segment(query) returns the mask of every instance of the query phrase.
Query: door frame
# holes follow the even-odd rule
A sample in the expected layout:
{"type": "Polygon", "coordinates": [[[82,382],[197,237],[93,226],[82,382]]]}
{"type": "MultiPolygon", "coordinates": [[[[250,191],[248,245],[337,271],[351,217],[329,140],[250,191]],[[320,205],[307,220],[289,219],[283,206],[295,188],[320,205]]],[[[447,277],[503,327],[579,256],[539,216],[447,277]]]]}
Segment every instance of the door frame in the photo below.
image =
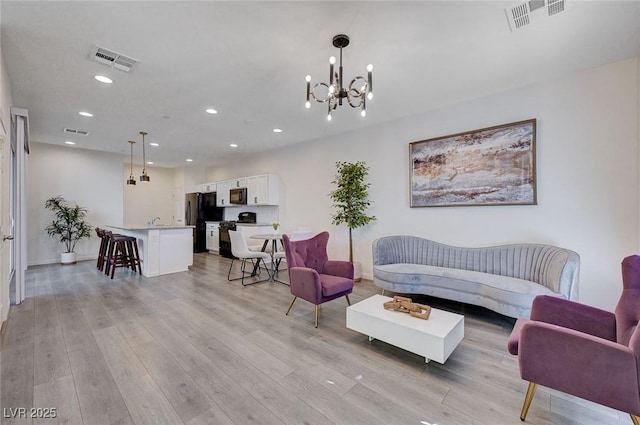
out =
{"type": "Polygon", "coordinates": [[[27,174],[27,156],[30,150],[29,143],[29,133],[28,110],[20,108],[11,107],[12,135],[15,141],[16,151],[15,206],[15,227],[14,231],[15,255],[15,277],[16,281],[15,286],[15,303],[19,304],[26,298],[25,281],[25,274],[27,267],[27,241],[26,222],[27,210],[26,206],[27,202],[26,190],[27,174]]]}

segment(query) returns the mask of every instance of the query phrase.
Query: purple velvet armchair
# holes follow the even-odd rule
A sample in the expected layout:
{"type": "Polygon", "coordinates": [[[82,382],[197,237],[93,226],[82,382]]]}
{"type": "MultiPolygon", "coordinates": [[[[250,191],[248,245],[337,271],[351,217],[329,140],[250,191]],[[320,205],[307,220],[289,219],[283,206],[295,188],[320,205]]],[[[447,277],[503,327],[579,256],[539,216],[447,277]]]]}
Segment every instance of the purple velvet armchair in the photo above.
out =
{"type": "Polygon", "coordinates": [[[348,295],[352,292],[354,284],[353,277],[354,277],[353,264],[347,261],[328,261],[327,248],[329,232],[323,232],[307,240],[292,241],[287,235],[283,235],[283,239],[290,281],[290,288],[293,298],[285,315],[288,315],[298,297],[315,304],[315,327],[318,328],[318,313],[320,304],[340,297],[345,296],[349,306],[351,304],[348,295]]]}
{"type": "Polygon", "coordinates": [[[516,322],[508,344],[509,353],[518,355],[521,378],[530,382],[519,419],[524,422],[537,384],[557,390],[628,413],[635,425],[640,425],[640,333],[638,329],[640,318],[640,256],[633,255],[624,259],[622,263],[623,290],[614,313],[555,297],[539,296],[534,299],[530,320],[520,319],[516,322]]]}

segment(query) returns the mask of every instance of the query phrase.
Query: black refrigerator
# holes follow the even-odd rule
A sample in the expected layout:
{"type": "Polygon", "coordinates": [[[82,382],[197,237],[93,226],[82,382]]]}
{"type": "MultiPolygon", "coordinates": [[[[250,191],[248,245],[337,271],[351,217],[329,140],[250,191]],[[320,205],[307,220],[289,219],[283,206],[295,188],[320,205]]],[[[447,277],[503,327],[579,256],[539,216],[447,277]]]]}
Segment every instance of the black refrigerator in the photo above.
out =
{"type": "Polygon", "coordinates": [[[216,192],[212,193],[187,193],[185,196],[185,224],[195,226],[193,238],[193,252],[198,253],[207,251],[206,246],[206,221],[216,222],[223,221],[224,209],[216,206],[216,192]]]}

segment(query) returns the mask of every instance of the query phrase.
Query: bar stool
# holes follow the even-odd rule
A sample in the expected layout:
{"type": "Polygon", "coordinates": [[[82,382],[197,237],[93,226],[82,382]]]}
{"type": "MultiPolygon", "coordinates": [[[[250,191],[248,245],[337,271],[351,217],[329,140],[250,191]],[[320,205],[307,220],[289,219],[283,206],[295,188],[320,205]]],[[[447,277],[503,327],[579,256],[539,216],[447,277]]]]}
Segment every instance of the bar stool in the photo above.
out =
{"type": "Polygon", "coordinates": [[[142,274],[141,267],[141,261],[139,255],[138,245],[137,242],[137,238],[135,237],[126,236],[125,241],[127,249],[127,254],[129,262],[131,269],[135,272],[137,267],[138,273],[142,274]]]}
{"type": "Polygon", "coordinates": [[[95,228],[97,236],[101,239],[98,256],[97,261],[97,268],[101,271],[103,271],[106,263],[107,252],[109,241],[108,237],[106,237],[105,230],[97,227],[95,228]]]}
{"type": "Polygon", "coordinates": [[[107,249],[105,274],[109,275],[113,279],[116,268],[121,267],[131,268],[135,273],[136,269],[141,274],[141,265],[137,243],[137,239],[135,237],[120,235],[115,235],[109,231],[104,231],[108,241],[108,245],[107,249]]]}

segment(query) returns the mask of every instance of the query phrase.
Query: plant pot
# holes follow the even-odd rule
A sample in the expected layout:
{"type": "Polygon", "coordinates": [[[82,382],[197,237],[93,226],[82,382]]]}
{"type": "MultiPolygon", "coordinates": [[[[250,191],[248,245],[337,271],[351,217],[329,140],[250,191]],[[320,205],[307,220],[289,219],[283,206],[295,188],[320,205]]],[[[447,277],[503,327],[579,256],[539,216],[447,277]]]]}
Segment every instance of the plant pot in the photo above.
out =
{"type": "Polygon", "coordinates": [[[354,268],[354,282],[360,282],[362,278],[362,266],[360,262],[353,262],[354,268]]]}
{"type": "Polygon", "coordinates": [[[61,264],[63,265],[67,265],[76,264],[76,253],[74,252],[65,252],[61,253],[61,264]]]}

